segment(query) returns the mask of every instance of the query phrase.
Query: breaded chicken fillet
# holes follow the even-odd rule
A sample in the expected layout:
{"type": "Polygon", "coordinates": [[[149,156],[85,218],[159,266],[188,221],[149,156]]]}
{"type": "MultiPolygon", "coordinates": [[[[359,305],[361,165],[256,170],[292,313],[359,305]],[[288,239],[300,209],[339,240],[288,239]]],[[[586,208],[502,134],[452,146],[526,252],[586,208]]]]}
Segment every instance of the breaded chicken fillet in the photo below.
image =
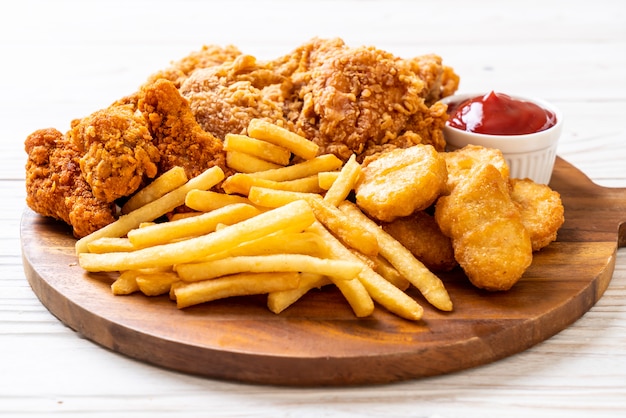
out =
{"type": "Polygon", "coordinates": [[[510,195],[508,182],[503,178],[499,170],[490,164],[482,164],[474,167],[456,186],[449,195],[440,197],[436,205],[435,218],[443,233],[451,238],[455,257],[469,279],[476,287],[494,291],[510,289],[522,276],[532,261],[532,246],[530,236],[523,223],[520,212],[510,195]]]}

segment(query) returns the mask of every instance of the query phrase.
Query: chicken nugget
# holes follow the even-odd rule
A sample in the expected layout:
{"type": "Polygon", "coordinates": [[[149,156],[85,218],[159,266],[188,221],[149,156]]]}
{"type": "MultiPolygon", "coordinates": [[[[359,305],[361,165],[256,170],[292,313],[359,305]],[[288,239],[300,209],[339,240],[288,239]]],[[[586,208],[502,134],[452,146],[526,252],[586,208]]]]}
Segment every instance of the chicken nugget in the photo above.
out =
{"type": "Polygon", "coordinates": [[[501,151],[497,149],[474,145],[468,145],[464,147],[450,152],[443,153],[446,162],[448,173],[448,190],[452,190],[459,181],[466,176],[469,171],[478,164],[490,164],[497,168],[504,179],[508,179],[510,174],[509,167],[501,151]]]}
{"type": "Polygon", "coordinates": [[[434,218],[424,211],[419,211],[407,217],[399,218],[391,222],[381,224],[384,231],[386,232],[398,241],[405,247],[419,260],[432,271],[451,271],[457,264],[454,257],[453,248],[450,239],[442,233],[434,218]]]}
{"type": "Polygon", "coordinates": [[[522,221],[520,210],[511,197],[508,183],[497,168],[490,164],[482,164],[476,166],[459,182],[448,196],[442,196],[436,204],[435,218],[443,233],[451,238],[455,257],[469,279],[476,287],[489,290],[508,290],[519,280],[532,262],[532,246],[529,234],[522,221]]]}
{"type": "Polygon", "coordinates": [[[553,190],[547,185],[539,184],[529,179],[511,179],[510,182],[512,187],[511,192],[512,199],[518,206],[521,212],[522,221],[530,236],[532,244],[533,251],[538,251],[557,239],[557,232],[564,222],[564,208],[559,193],[553,190]]]}
{"type": "Polygon", "coordinates": [[[381,221],[389,222],[399,217],[409,216],[416,211],[423,210],[431,206],[445,189],[447,180],[447,172],[445,160],[432,146],[419,144],[408,148],[399,148],[367,158],[363,164],[362,175],[355,187],[357,205],[369,215],[381,221]]]}

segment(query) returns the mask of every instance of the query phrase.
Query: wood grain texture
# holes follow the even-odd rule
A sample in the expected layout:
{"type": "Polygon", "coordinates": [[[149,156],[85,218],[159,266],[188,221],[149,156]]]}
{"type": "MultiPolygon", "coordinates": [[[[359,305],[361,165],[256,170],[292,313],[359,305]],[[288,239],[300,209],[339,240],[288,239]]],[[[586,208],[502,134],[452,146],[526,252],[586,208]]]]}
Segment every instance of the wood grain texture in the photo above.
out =
{"type": "Polygon", "coordinates": [[[473,288],[459,270],[442,276],[455,304],[454,313],[444,313],[433,309],[415,292],[411,293],[425,306],[424,320],[416,323],[398,318],[380,308],[370,318],[356,319],[339,293],[332,288],[311,293],[279,316],[268,311],[263,297],[232,298],[179,311],[167,297],[149,298],[139,294],[122,297],[111,295],[109,287],[115,274],[87,274],[76,263],[73,238],[65,226],[27,210],[22,218],[21,235],[25,273],[35,293],[46,307],[63,322],[89,339],[113,350],[143,361],[187,373],[245,382],[299,386],[376,384],[442,374],[492,362],[526,349],[564,329],[590,309],[606,290],[613,273],[617,247],[624,244],[623,222],[626,218],[626,190],[598,187],[572,165],[558,158],[550,186],[561,193],[566,211],[566,220],[556,242],[535,255],[533,264],[514,288],[506,293],[490,293],[473,288]]]}

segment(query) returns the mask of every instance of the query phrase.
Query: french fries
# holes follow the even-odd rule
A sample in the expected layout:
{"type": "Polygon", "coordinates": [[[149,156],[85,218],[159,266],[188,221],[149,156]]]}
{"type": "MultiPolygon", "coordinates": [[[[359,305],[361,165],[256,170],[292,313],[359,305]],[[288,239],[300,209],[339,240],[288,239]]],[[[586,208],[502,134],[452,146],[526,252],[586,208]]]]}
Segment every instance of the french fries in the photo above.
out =
{"type": "Polygon", "coordinates": [[[228,152],[234,151],[244,153],[274,164],[278,166],[285,166],[289,164],[291,156],[291,152],[287,149],[283,147],[275,145],[266,141],[260,140],[243,135],[227,134],[224,141],[224,149],[228,152]]]}
{"type": "Polygon", "coordinates": [[[375,234],[380,246],[380,254],[386,259],[412,284],[419,289],[423,296],[434,306],[443,311],[451,311],[453,306],[447,291],[440,279],[429,270],[411,254],[409,250],[384,231],[370,219],[365,216],[355,204],[345,201],[338,207],[345,213],[355,222],[362,224],[367,230],[375,234]]]}
{"type": "Polygon", "coordinates": [[[338,176],[324,195],[324,200],[335,207],[345,200],[348,195],[352,190],[359,179],[361,172],[361,166],[356,160],[356,156],[354,153],[344,165],[338,176]]]}
{"type": "Polygon", "coordinates": [[[308,160],[313,158],[317,155],[319,148],[315,143],[286,129],[270,123],[261,119],[252,119],[249,123],[247,130],[248,135],[254,138],[264,140],[287,149],[296,155],[308,160]]]}
{"type": "Polygon", "coordinates": [[[286,309],[311,290],[315,288],[320,288],[332,283],[328,277],[319,274],[309,273],[302,273],[297,287],[293,289],[288,289],[270,292],[268,293],[267,302],[268,308],[274,313],[278,314],[286,309]]]}
{"type": "Polygon", "coordinates": [[[191,179],[185,179],[183,169],[172,169],[135,194],[127,203],[120,218],[108,226],[76,242],[79,265],[88,272],[119,271],[119,276],[111,285],[112,294],[119,295],[140,292],[148,296],[169,295],[179,309],[228,297],[261,294],[267,295],[267,308],[278,315],[313,289],[331,285],[336,287],[358,318],[372,315],[377,303],[393,314],[412,321],[421,320],[423,307],[404,291],[414,285],[432,305],[442,310],[452,310],[452,303],[441,281],[347,199],[361,176],[361,167],[354,154],[345,164],[334,155],[318,155],[319,149],[314,143],[283,128],[255,118],[248,127],[247,135],[226,135],[225,144],[228,166],[238,172],[225,179],[223,170],[214,167],[191,179]],[[172,214],[169,221],[159,222],[158,218],[184,204],[194,211],[172,214]],[[292,155],[298,156],[301,162],[291,164],[292,155]],[[221,182],[222,192],[210,190],[221,182]]]}
{"type": "Polygon", "coordinates": [[[270,180],[255,176],[241,173],[237,173],[228,178],[222,185],[225,192],[231,194],[235,194],[248,195],[251,187],[256,186],[272,189],[291,191],[306,193],[316,193],[321,192],[317,176],[313,175],[306,177],[291,180],[279,181],[270,180]]]}
{"type": "MultiPolygon", "coordinates": [[[[412,320],[420,320],[423,314],[423,308],[413,299],[386,280],[364,263],[358,278],[371,297],[390,311],[404,318],[412,320]]],[[[340,243],[334,236],[324,229],[321,225],[317,224],[312,227],[326,239],[334,256],[343,259],[359,262],[358,258],[340,243]]]]}
{"type": "Polygon", "coordinates": [[[198,263],[180,264],[176,265],[176,271],[182,280],[189,282],[212,279],[217,277],[247,272],[261,273],[270,272],[295,272],[318,273],[339,280],[349,280],[357,277],[362,268],[362,263],[325,258],[321,258],[299,254],[273,254],[271,255],[247,256],[235,256],[222,259],[198,263]]]}
{"type": "Polygon", "coordinates": [[[252,173],[280,168],[280,165],[261,159],[252,155],[237,151],[228,151],[226,155],[226,162],[227,166],[241,173],[252,173]]]}
{"type": "Polygon", "coordinates": [[[132,230],[128,232],[128,239],[135,248],[141,248],[163,244],[186,238],[193,237],[209,233],[215,231],[218,224],[234,224],[257,215],[261,212],[253,206],[242,203],[236,203],[208,212],[198,215],[164,223],[159,223],[132,230]]]}
{"type": "Polygon", "coordinates": [[[188,180],[185,170],[182,167],[176,166],[161,175],[148,185],[140,190],[135,194],[122,206],[121,211],[124,214],[129,213],[161,197],[165,194],[185,184],[188,180]]]}
{"type": "Polygon", "coordinates": [[[82,268],[90,272],[107,271],[120,271],[174,265],[192,262],[207,256],[212,253],[224,250],[250,240],[262,237],[283,229],[304,229],[311,225],[315,220],[314,214],[306,202],[302,201],[297,201],[271,211],[265,212],[244,221],[219,229],[212,233],[176,242],[139,249],[130,253],[124,252],[101,254],[79,253],[79,263],[82,268]]]}
{"type": "Polygon", "coordinates": [[[299,281],[299,276],[297,272],[279,273],[273,272],[271,273],[242,273],[230,276],[226,276],[221,278],[181,284],[173,288],[173,292],[178,308],[184,308],[197,304],[228,297],[260,294],[264,294],[297,288],[299,281]]]}
{"type": "Polygon", "coordinates": [[[378,254],[378,242],[374,234],[364,228],[358,223],[351,222],[345,214],[322,198],[318,194],[309,193],[293,192],[282,190],[276,190],[253,186],[250,190],[248,197],[252,202],[260,206],[273,207],[279,207],[290,202],[302,199],[307,201],[313,210],[317,219],[328,228],[344,242],[351,247],[369,256],[374,256],[378,254]]]}
{"type": "Polygon", "coordinates": [[[75,245],[77,254],[83,253],[88,251],[88,243],[102,237],[123,237],[131,230],[138,227],[142,222],[152,221],[182,205],[188,192],[193,189],[208,190],[224,179],[224,173],[219,167],[215,166],[210,168],[181,186],[153,201],[127,214],[122,216],[112,223],[78,240],[75,245]]]}

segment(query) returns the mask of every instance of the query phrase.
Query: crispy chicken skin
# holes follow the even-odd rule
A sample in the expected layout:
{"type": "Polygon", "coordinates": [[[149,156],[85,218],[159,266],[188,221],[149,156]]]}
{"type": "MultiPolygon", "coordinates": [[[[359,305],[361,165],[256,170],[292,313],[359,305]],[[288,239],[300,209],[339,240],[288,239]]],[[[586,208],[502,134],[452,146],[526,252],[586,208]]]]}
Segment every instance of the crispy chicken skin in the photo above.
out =
{"type": "Polygon", "coordinates": [[[82,176],[89,185],[94,196],[105,202],[110,203],[121,197],[127,196],[137,190],[146,178],[153,178],[157,175],[158,150],[154,145],[145,120],[131,105],[113,105],[108,108],[97,111],[85,118],[73,121],[71,129],[68,134],[71,141],[81,155],[79,159],[82,176]]]}
{"type": "Polygon", "coordinates": [[[196,176],[206,169],[217,165],[227,173],[225,154],[221,140],[202,129],[194,117],[188,102],[170,80],[161,79],[142,87],[138,107],[147,122],[149,131],[154,145],[160,158],[158,171],[162,173],[176,166],[180,166],[184,168],[189,178],[196,176]]]}
{"type": "Polygon", "coordinates": [[[403,148],[421,143],[433,145],[437,150],[443,150],[445,143],[441,130],[447,118],[446,106],[436,101],[445,95],[452,94],[458,86],[458,76],[435,55],[405,60],[373,47],[349,47],[340,39],[323,39],[315,38],[276,60],[260,62],[250,55],[241,54],[229,62],[193,70],[180,86],[181,92],[190,102],[193,113],[202,127],[222,140],[227,133],[244,133],[250,118],[262,118],[285,127],[316,142],[320,147],[320,153],[332,153],[346,161],[354,152],[360,157],[399,147],[403,148]]]}
{"type": "Polygon", "coordinates": [[[72,121],[70,130],[65,135],[54,129],[40,130],[33,133],[25,140],[25,149],[28,155],[26,171],[27,204],[38,213],[58,219],[70,224],[76,237],[82,237],[115,221],[116,200],[130,195],[153,178],[176,165],[184,167],[189,177],[217,164],[226,172],[225,154],[220,140],[202,130],[196,121],[186,100],[171,81],[162,79],[143,86],[140,91],[84,118],[72,121]]]}
{"type": "MultiPolygon", "coordinates": [[[[339,39],[324,40],[313,39],[309,44],[305,44],[292,54],[298,65],[292,65],[293,92],[285,101],[297,131],[319,144],[323,153],[332,153],[345,160],[355,153],[361,157],[396,147],[406,147],[420,143],[433,145],[437,150],[443,150],[445,143],[441,130],[446,119],[446,107],[438,102],[429,106],[425,98],[433,93],[427,90],[427,84],[421,77],[436,71],[429,79],[436,79],[443,71],[441,65],[435,69],[423,67],[420,72],[418,61],[404,60],[374,47],[348,47],[339,39]]],[[[281,68],[290,68],[284,62],[281,68]]]]}
{"type": "Polygon", "coordinates": [[[25,150],[28,155],[26,166],[26,186],[27,196],[26,201],[29,207],[41,215],[52,217],[74,226],[73,232],[76,237],[82,237],[114,221],[114,209],[112,205],[94,196],[89,185],[82,176],[79,162],[81,154],[68,138],[55,128],[36,130],[25,139],[25,150]]]}
{"type": "Polygon", "coordinates": [[[178,89],[186,79],[197,69],[202,68],[206,68],[232,61],[242,53],[237,47],[230,45],[225,47],[221,47],[216,45],[205,45],[199,50],[191,53],[177,61],[172,62],[168,67],[151,75],[148,79],[147,85],[159,79],[166,79],[173,82],[178,89]]]}
{"type": "Polygon", "coordinates": [[[283,114],[282,97],[279,86],[286,80],[266,66],[257,62],[256,58],[249,55],[241,55],[233,61],[222,65],[199,69],[190,75],[185,81],[180,89],[183,96],[188,99],[194,116],[203,129],[223,140],[227,133],[244,134],[250,121],[255,118],[261,118],[280,125],[285,125],[286,121],[283,114]]]}

